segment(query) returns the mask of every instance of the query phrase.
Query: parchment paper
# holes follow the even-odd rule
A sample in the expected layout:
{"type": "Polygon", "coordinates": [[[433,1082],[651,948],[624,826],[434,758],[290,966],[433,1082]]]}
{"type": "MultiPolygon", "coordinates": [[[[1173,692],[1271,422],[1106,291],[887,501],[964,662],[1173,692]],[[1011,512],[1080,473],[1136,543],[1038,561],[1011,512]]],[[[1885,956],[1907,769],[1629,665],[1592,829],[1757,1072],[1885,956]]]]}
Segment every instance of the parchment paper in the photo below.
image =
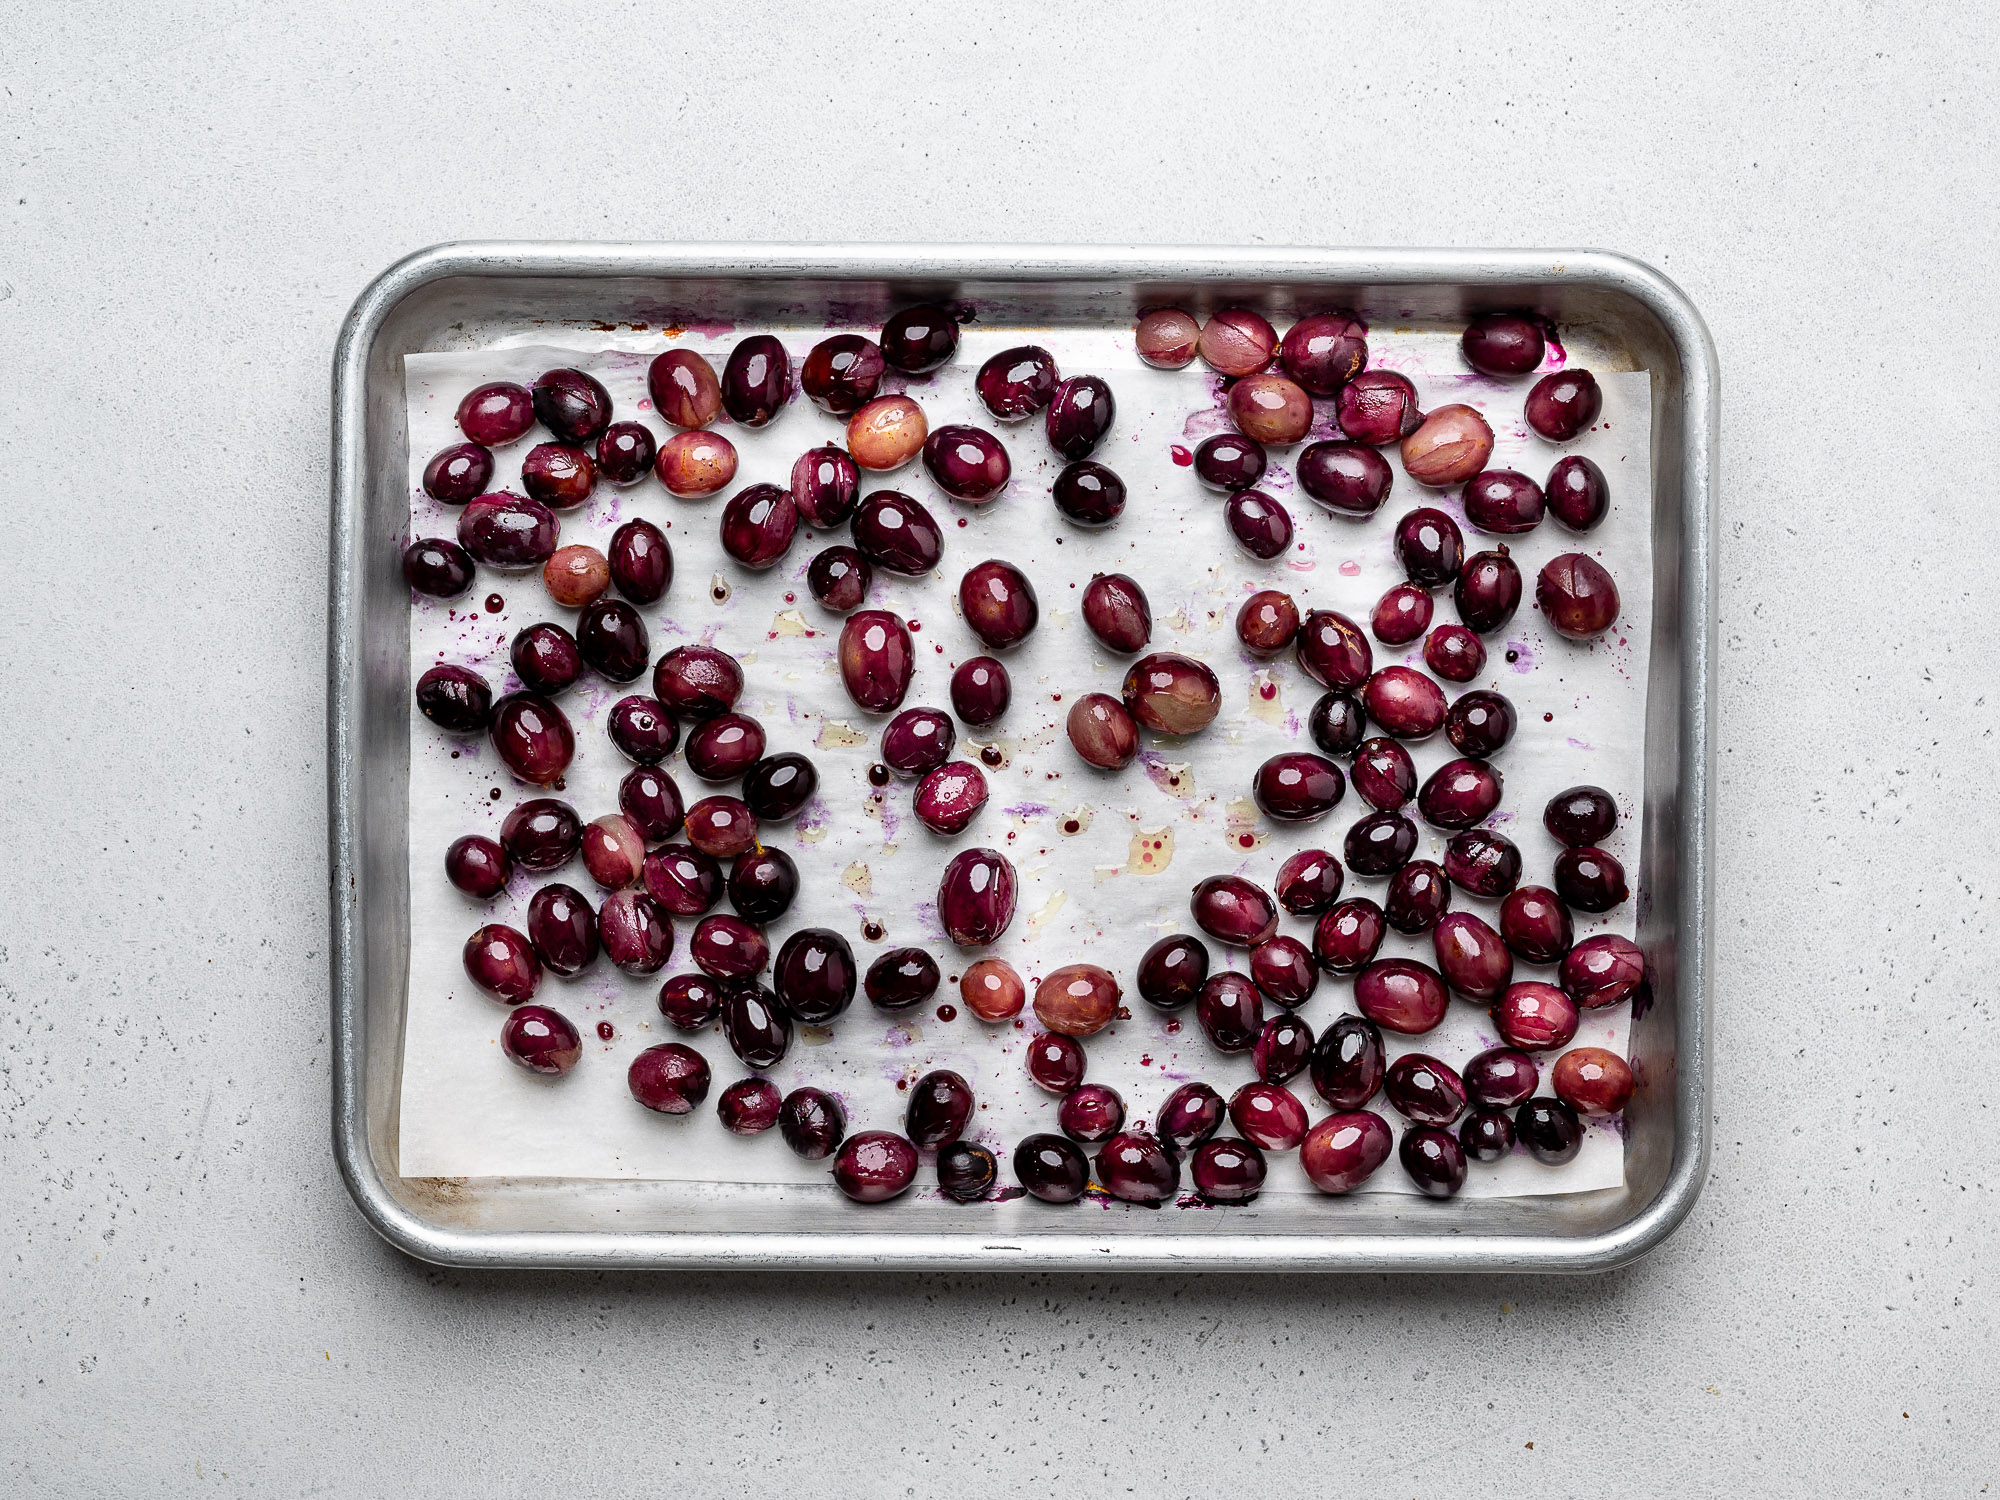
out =
{"type": "MultiPolygon", "coordinates": [[[[972,563],[999,556],[1023,567],[1041,598],[1041,628],[1006,657],[1015,700],[994,734],[961,728],[959,757],[994,743],[1006,758],[979,819],[955,840],[935,837],[910,815],[906,781],[877,797],[866,779],[884,722],[852,705],[832,661],[840,621],[815,605],[803,581],[808,560],[833,538],[801,536],[783,563],[759,576],[730,562],[717,540],[723,498],[753,481],[784,483],[799,452],[841,438],[842,424],[799,397],[766,429],[724,428],[742,456],[736,485],[705,501],[676,501],[651,477],[562,516],[562,540],[605,546],[620,521],[641,514],[667,529],[677,565],[669,596],[646,613],[654,658],[677,643],[707,640],[739,656],[748,678],[741,708],[765,724],[771,750],[805,751],[820,769],[820,794],[795,823],[764,830],[801,868],[800,900],[769,932],[773,952],[800,926],[830,926],[849,938],[861,968],[895,945],[927,946],[947,977],[932,1005],[889,1017],[858,998],[828,1032],[806,1027],[772,1076],[783,1090],[812,1082],[842,1097],[851,1129],[901,1129],[907,1084],[932,1067],[957,1069],[980,1101],[970,1133],[1003,1156],[1027,1132],[1055,1129],[1056,1101],[1027,1080],[1021,1056],[1035,1026],[984,1025],[959,1004],[955,981],[970,959],[943,937],[933,908],[938,875],[954,851],[983,844],[1007,851],[1019,871],[1019,915],[995,948],[1030,981],[1075,959],[1105,964],[1126,984],[1131,1017],[1087,1041],[1090,1080],[1114,1085],[1139,1123],[1183,1080],[1205,1079],[1226,1097],[1255,1074],[1249,1057],[1217,1054],[1191,1016],[1156,1014],[1130,987],[1140,954],[1162,934],[1190,930],[1189,889],[1203,876],[1233,870],[1267,885],[1293,850],[1340,847],[1346,828],[1367,809],[1352,793],[1324,821],[1300,827],[1264,820],[1247,797],[1252,770],[1282,748],[1312,748],[1304,723],[1319,690],[1288,655],[1263,664],[1240,648],[1232,624],[1241,599],[1266,586],[1367,623],[1376,598],[1402,576],[1390,548],[1395,519],[1419,503],[1461,514],[1455,491],[1424,491],[1400,470],[1384,507],[1364,523],[1328,516],[1292,485],[1293,449],[1277,451],[1263,487],[1292,509],[1298,541],[1284,560],[1263,565],[1239,553],[1224,528],[1221,499],[1195,481],[1184,452],[1227,425],[1218,381],[1201,366],[1161,373],[1138,362],[1128,330],[986,328],[972,324],[947,369],[905,383],[934,427],[961,420],[999,432],[1014,462],[1011,487],[983,508],[948,500],[916,465],[863,484],[916,495],[947,531],[942,566],[922,581],[878,572],[869,602],[915,621],[919,668],[906,704],[945,707],[952,667],[984,649],[957,616],[957,580],[972,563]],[[1223,715],[1199,737],[1145,743],[1141,763],[1110,777],[1090,770],[1069,749],[1062,723],[1079,693],[1117,690],[1129,661],[1099,649],[1078,618],[1080,589],[1097,571],[1130,573],[1150,593],[1156,649],[1179,649],[1209,661],[1224,685],[1223,715]],[[1050,347],[1065,374],[1099,372],[1113,383],[1118,420],[1098,454],[1130,488],[1122,521],[1098,534],[1064,523],[1048,499],[1058,461],[1035,421],[995,424],[971,392],[974,372],[989,354],[1026,341],[1050,347]]],[[[568,1014],[585,1038],[585,1057],[567,1078],[543,1081],[508,1063],[496,1042],[503,1012],[469,983],[459,961],[464,937],[490,920],[524,926],[528,897],[555,879],[599,897],[579,863],[547,877],[522,874],[491,904],[468,901],[442,875],[444,849],[465,832],[496,833],[508,809],[536,792],[515,782],[486,743],[445,737],[411,708],[411,966],[400,1119],[401,1172],[410,1176],[550,1176],[823,1183],[826,1164],[798,1161],[775,1133],[743,1140],[720,1128],[712,1096],[744,1073],[717,1029],[683,1036],[657,1014],[659,980],[685,969],[690,922],[679,923],[675,957],[658,977],[625,977],[603,959],[575,981],[546,976],[537,999],[568,1014]],[[637,1050],[673,1038],[701,1049],[715,1072],[710,1104],[683,1118],[658,1117],[629,1098],[624,1071],[637,1050]]],[[[1608,848],[1636,875],[1650,592],[1648,378],[1571,350],[1603,383],[1604,417],[1593,433],[1560,450],[1529,433],[1519,417],[1529,381],[1496,382],[1467,371],[1449,333],[1373,329],[1370,363],[1410,374],[1427,408],[1458,399],[1481,408],[1497,433],[1493,464],[1542,478],[1562,451],[1594,457],[1612,485],[1611,515],[1585,539],[1549,522],[1509,544],[1526,580],[1524,606],[1490,649],[1482,685],[1504,691],[1521,715],[1517,738],[1496,758],[1507,783],[1497,825],[1522,847],[1525,882],[1548,883],[1557,846],[1539,823],[1547,797],[1580,781],[1610,788],[1623,815],[1608,848]],[[1547,632],[1531,600],[1538,567],[1561,550],[1588,550],[1610,569],[1624,600],[1619,627],[1586,648],[1547,632]]],[[[453,411],[471,386],[576,364],[605,382],[623,419],[669,434],[645,398],[648,361],[671,342],[704,350],[718,370],[747,328],[578,334],[407,359],[412,536],[453,536],[458,513],[423,494],[420,473],[434,451],[460,439],[453,411]]],[[[516,630],[545,617],[573,626],[538,578],[484,570],[462,601],[414,600],[411,678],[437,660],[464,662],[511,691],[508,646],[516,630]]],[[[579,741],[563,794],[586,820],[613,810],[627,763],[604,735],[603,714],[619,697],[651,688],[586,679],[562,699],[579,741]]],[[[1522,1153],[1469,1171],[1469,1196],[1594,1190],[1623,1180],[1617,1128],[1596,1127],[1567,1167],[1544,1168],[1522,1153]]],[[[1486,1012],[1456,1000],[1444,1025],[1422,1038],[1387,1037],[1391,1057],[1417,1049],[1457,1066],[1497,1040],[1486,1012]]],[[[1624,1006],[1586,1014],[1576,1042],[1626,1051],[1630,1016],[1624,1006]]],[[[1318,1031],[1352,1006],[1351,981],[1326,978],[1301,1013],[1318,1031]]],[[[517,488],[521,458],[547,434],[538,426],[498,456],[494,489],[517,488]]],[[[1293,1154],[1272,1155],[1268,1192],[1312,1192],[1293,1154]]],[[[1578,934],[1634,931],[1632,902],[1602,920],[1579,915],[1578,934]]],[[[1442,733],[1412,750],[1422,776],[1454,754],[1442,733]]],[[[825,328],[777,328],[796,365],[825,328]]],[[[1390,934],[1382,953],[1432,959],[1430,940],[1390,934]]],[[[1421,665],[1421,644],[1375,646],[1376,662],[1421,665]]],[[[667,764],[689,802],[711,791],[675,758],[667,764]]],[[[1412,1191],[1393,1159],[1366,1190],[1412,1191]]],[[[1444,838],[1420,823],[1419,857],[1441,859],[1444,838]]],[[[1327,1112],[1303,1075],[1292,1084],[1315,1120],[1327,1112]]],[[[1350,877],[1345,892],[1381,898],[1385,882],[1350,877]]],[[[1497,921],[1495,905],[1453,893],[1453,904],[1497,921]]],[[[1310,942],[1311,920],[1285,917],[1282,929],[1310,942]]],[[[1216,970],[1245,958],[1211,943],[1216,970]]],[[[1323,403],[1313,437],[1335,436],[1323,403]]],[[[1515,977],[1553,979],[1553,972],[1521,964],[1515,977]]],[[[1495,544],[1467,527],[1467,552],[1495,544]]],[[[1435,619],[1456,619],[1446,590],[1435,619]]]]}

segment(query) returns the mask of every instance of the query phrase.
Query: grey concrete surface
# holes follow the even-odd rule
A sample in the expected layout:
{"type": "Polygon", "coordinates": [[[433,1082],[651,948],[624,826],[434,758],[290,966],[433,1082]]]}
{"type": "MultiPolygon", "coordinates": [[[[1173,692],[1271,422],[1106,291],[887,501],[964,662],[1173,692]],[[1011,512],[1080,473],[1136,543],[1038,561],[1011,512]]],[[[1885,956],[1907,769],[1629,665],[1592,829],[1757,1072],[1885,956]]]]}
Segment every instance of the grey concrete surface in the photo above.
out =
{"type": "Polygon", "coordinates": [[[1246,1493],[1252,1485],[1362,1494],[1974,1494],[2000,1478],[1994,1349],[1995,741],[1995,285],[1996,12],[1976,4],[1116,8],[386,5],[33,7],[0,6],[0,829],[0,1492],[20,1496],[626,1493],[1246,1493]],[[378,1243],[350,1207],[328,1158],[322,714],[327,374],[338,319],[379,267],[429,241],[498,236],[1609,245],[1663,266],[1707,313],[1724,363],[1715,1168],[1694,1218],[1646,1263],[1594,1280],[458,1275],[408,1262],[378,1243]]]}

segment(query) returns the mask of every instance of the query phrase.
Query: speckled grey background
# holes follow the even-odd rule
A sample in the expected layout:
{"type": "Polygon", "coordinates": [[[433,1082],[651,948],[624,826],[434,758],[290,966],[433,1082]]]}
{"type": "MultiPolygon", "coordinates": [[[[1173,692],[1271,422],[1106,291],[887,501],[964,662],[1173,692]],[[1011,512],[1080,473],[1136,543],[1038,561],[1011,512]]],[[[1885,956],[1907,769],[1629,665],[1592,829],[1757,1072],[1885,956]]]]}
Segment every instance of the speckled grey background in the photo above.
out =
{"type": "Polygon", "coordinates": [[[1195,1496],[1272,1484],[1358,1494],[1977,1493],[2000,1476],[1992,1282],[1993,850],[2000,847],[1990,650],[1995,473],[1996,14],[1990,6],[1292,7],[1161,15],[1042,5],[1024,11],[636,6],[411,7],[357,0],[285,15],[243,5],[8,8],[0,64],[0,744],[0,1476],[8,1495],[734,1493],[794,1486],[870,1495],[1076,1491],[1195,1496]],[[1651,1260],[1600,1280],[468,1276],[431,1271],[381,1246],[350,1207],[328,1158],[322,710],[327,376],[337,321],[372,274],[416,245],[477,236],[1123,240],[1611,245],[1661,265],[1706,312],[1722,355],[1715,1169],[1692,1220],[1651,1260]]]}

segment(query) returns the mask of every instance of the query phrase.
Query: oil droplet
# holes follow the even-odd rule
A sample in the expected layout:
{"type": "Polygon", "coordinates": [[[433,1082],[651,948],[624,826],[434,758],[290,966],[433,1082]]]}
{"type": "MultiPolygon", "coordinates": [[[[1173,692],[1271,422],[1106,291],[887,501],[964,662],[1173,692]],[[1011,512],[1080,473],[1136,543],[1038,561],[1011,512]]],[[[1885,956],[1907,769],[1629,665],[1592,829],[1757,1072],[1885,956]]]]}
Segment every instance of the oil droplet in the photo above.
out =
{"type": "Polygon", "coordinates": [[[1519,651],[1510,648],[1505,654],[1505,659],[1510,663],[1516,663],[1519,659],[1519,651]]]}
{"type": "Polygon", "coordinates": [[[733,591],[729,583],[719,574],[714,574],[712,578],[710,593],[713,600],[718,604],[727,602],[731,596],[733,591]]]}
{"type": "Polygon", "coordinates": [[[1279,684],[1272,672],[1267,669],[1259,669],[1251,675],[1249,692],[1248,709],[1251,716],[1275,725],[1282,725],[1285,721],[1285,709],[1279,684]]]}
{"type": "Polygon", "coordinates": [[[867,865],[859,862],[853,862],[848,865],[841,875],[841,882],[846,888],[863,897],[872,895],[872,873],[867,865]]]}
{"type": "Polygon", "coordinates": [[[1545,722],[1553,722],[1553,716],[1552,712],[1545,712],[1543,717],[1545,722]]]}
{"type": "Polygon", "coordinates": [[[843,721],[828,720],[823,723],[815,742],[818,748],[827,749],[846,748],[866,743],[867,736],[843,721]]]}
{"type": "Polygon", "coordinates": [[[834,1033],[832,1028],[823,1025],[801,1024],[798,1033],[801,1043],[806,1046],[816,1047],[825,1045],[833,1039],[834,1033]]]}
{"type": "Polygon", "coordinates": [[[504,599],[500,594],[495,593],[488,596],[485,602],[485,608],[487,612],[496,614],[504,610],[504,599]]]}
{"type": "Polygon", "coordinates": [[[1172,861],[1174,850],[1174,836],[1171,825],[1159,828],[1135,832],[1129,844],[1126,868],[1128,873],[1135,875],[1157,875],[1166,870],[1172,861]]]}
{"type": "Polygon", "coordinates": [[[891,772],[887,766],[879,762],[870,765],[868,772],[868,779],[872,786],[883,787],[888,785],[891,778],[891,772]]]}
{"type": "Polygon", "coordinates": [[[496,801],[501,798],[502,792],[500,788],[495,787],[490,789],[489,794],[490,799],[496,801]]]}
{"type": "Polygon", "coordinates": [[[1195,778],[1191,763],[1170,763],[1148,756],[1143,762],[1148,778],[1167,795],[1190,802],[1195,797],[1195,778]]]}
{"type": "Polygon", "coordinates": [[[1231,848],[1242,850],[1255,849],[1267,841],[1268,836],[1258,827],[1258,810],[1249,798],[1238,798],[1225,807],[1225,823],[1228,843],[1231,848]]]}
{"type": "Polygon", "coordinates": [[[769,638],[810,636],[814,634],[800,611],[794,608],[782,611],[774,616],[769,632],[769,638]]]}
{"type": "Polygon", "coordinates": [[[1085,805],[1080,805],[1063,816],[1059,823],[1060,831],[1066,836],[1075,836],[1088,829],[1094,816],[1093,810],[1085,805]]]}
{"type": "Polygon", "coordinates": [[[615,1030],[612,1023],[608,1021],[602,1021],[597,1024],[596,1029],[597,1034],[601,1040],[608,1042],[615,1038],[615,1030]]]}
{"type": "Polygon", "coordinates": [[[1005,762],[1005,756],[996,744],[982,747],[980,754],[981,759],[988,767],[1001,767],[1005,762]]]}
{"type": "Polygon", "coordinates": [[[1025,924],[1025,931],[1030,938],[1036,937],[1055,917],[1067,901],[1067,893],[1061,890],[1054,891],[1039,910],[1027,917],[1025,924]]]}
{"type": "Polygon", "coordinates": [[[1190,450],[1180,444],[1170,445],[1170,455],[1175,466],[1186,467],[1192,466],[1193,456],[1190,450]]]}
{"type": "Polygon", "coordinates": [[[938,1006],[935,1013],[937,1018],[940,1022],[948,1023],[956,1019],[958,1013],[955,1007],[947,1003],[938,1006]]]}
{"type": "Polygon", "coordinates": [[[885,935],[885,930],[881,924],[871,919],[863,924],[862,934],[870,942],[881,942],[885,935]]]}

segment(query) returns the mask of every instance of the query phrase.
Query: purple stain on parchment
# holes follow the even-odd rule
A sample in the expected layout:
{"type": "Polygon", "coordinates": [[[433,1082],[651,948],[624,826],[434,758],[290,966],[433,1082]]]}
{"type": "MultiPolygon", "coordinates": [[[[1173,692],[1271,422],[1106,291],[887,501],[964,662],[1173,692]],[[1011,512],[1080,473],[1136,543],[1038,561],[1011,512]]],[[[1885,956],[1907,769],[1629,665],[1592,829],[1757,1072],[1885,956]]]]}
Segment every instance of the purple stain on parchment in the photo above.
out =
{"type": "Polygon", "coordinates": [[[938,915],[935,899],[916,902],[912,908],[912,916],[920,932],[926,941],[942,944],[951,941],[944,929],[938,915]]]}
{"type": "Polygon", "coordinates": [[[1534,664],[1534,655],[1527,641],[1510,639],[1506,643],[1507,650],[1510,654],[1510,663],[1512,670],[1518,674],[1526,674],[1532,671],[1534,664]]]}
{"type": "Polygon", "coordinates": [[[1584,751],[1592,751],[1595,747],[1586,741],[1571,736],[1567,738],[1567,743],[1571,748],[1584,751]]]}
{"type": "Polygon", "coordinates": [[[1009,816],[1026,819],[1050,816],[1054,811],[1050,804],[1035,802],[1021,802],[1003,809],[1004,813],[1009,816]]]}

